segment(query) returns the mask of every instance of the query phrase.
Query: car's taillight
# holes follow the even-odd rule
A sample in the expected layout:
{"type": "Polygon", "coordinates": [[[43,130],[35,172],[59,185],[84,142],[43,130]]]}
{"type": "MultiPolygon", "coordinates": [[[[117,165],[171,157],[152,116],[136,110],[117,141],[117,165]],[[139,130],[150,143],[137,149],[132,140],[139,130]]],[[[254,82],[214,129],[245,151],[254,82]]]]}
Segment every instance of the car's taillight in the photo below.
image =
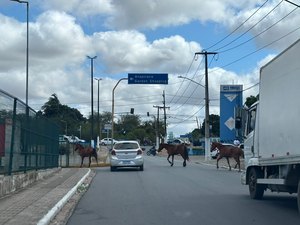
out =
{"type": "Polygon", "coordinates": [[[140,148],[137,152],[137,155],[141,155],[143,153],[141,149],[140,148]]]}
{"type": "Polygon", "coordinates": [[[116,154],[115,150],[113,150],[110,152],[112,153],[110,154],[115,156],[116,154]]]}

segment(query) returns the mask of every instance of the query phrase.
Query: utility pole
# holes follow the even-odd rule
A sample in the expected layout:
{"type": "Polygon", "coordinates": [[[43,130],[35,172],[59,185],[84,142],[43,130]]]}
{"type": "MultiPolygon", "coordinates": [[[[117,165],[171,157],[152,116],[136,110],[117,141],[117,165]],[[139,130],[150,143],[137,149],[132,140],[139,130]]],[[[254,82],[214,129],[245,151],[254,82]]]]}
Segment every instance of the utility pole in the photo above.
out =
{"type": "Polygon", "coordinates": [[[163,108],[164,107],[160,106],[155,105],[152,107],[157,108],[157,114],[156,129],[157,134],[156,137],[156,141],[157,147],[156,145],[157,149],[160,142],[159,139],[159,110],[163,108]]]}
{"type": "Polygon", "coordinates": [[[166,107],[165,104],[165,91],[163,91],[163,106],[158,106],[154,105],[153,107],[158,109],[157,116],[157,127],[159,130],[159,110],[162,109],[164,110],[164,140],[167,135],[166,122],[166,109],[170,109],[170,107],[166,107]]]}
{"type": "Polygon", "coordinates": [[[207,160],[210,158],[209,155],[210,142],[209,125],[209,100],[208,81],[208,67],[207,56],[210,55],[214,55],[218,53],[214,52],[211,52],[204,51],[200,52],[196,52],[195,55],[204,55],[205,59],[205,160],[207,160]]]}
{"type": "MultiPolygon", "coordinates": [[[[165,98],[165,91],[163,91],[163,96],[162,94],[163,98],[163,102],[164,116],[164,135],[166,140],[167,134],[167,130],[166,117],[166,113],[165,98]]],[[[168,108],[169,110],[169,107],[168,108]]]]}

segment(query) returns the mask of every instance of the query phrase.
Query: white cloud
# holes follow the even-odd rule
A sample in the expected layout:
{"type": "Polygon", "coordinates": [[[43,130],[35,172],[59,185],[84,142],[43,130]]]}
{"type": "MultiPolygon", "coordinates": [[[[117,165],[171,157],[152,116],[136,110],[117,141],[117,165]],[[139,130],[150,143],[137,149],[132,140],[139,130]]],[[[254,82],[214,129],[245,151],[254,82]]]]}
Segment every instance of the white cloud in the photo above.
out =
{"type": "Polygon", "coordinates": [[[157,40],[150,44],[142,33],[135,31],[111,31],[109,32],[96,33],[93,38],[94,49],[101,55],[101,59],[106,65],[107,72],[111,73],[134,72],[142,72],[146,71],[157,72],[165,71],[172,72],[184,72],[190,63],[191,55],[200,50],[201,48],[198,43],[185,41],[183,37],[179,36],[174,36],[157,40]]]}
{"type": "Polygon", "coordinates": [[[48,1],[50,0],[38,0],[40,5],[47,10],[56,10],[63,11],[67,12],[76,16],[84,17],[93,16],[99,14],[109,14],[113,13],[112,0],[83,0],[85,1],[79,0],[67,0],[69,1],[54,0],[48,1]]]}
{"type": "MultiPolygon", "coordinates": [[[[166,93],[166,104],[171,107],[168,112],[173,117],[168,119],[170,123],[170,131],[174,131],[177,135],[189,132],[196,127],[195,116],[199,117],[201,123],[204,116],[204,93],[203,88],[177,78],[178,75],[185,75],[191,78],[196,73],[195,80],[202,82],[203,66],[197,72],[195,62],[187,74],[195,52],[203,50],[201,44],[189,39],[182,34],[161,36],[150,40],[143,31],[150,29],[155,29],[186,24],[196,20],[202,23],[211,22],[232,30],[243,21],[264,1],[208,0],[199,1],[191,0],[182,1],[178,0],[147,0],[143,1],[135,0],[95,0],[81,1],[77,0],[63,1],[56,0],[48,1],[41,1],[31,0],[31,8],[39,5],[41,9],[48,9],[31,17],[30,24],[30,38],[29,103],[36,109],[46,102],[52,93],[56,93],[61,103],[78,108],[84,115],[88,115],[90,111],[90,65],[86,55],[97,55],[95,76],[101,76],[105,74],[100,82],[100,111],[111,111],[112,89],[121,75],[125,76],[129,72],[169,72],[169,85],[136,85],[130,86],[124,81],[120,83],[116,91],[116,112],[129,112],[130,108],[135,108],[135,112],[144,117],[148,111],[155,116],[157,112],[153,105],[162,105],[162,91],[166,93]],[[87,32],[86,24],[95,18],[94,25],[98,23],[100,28],[87,32]],[[103,22],[113,30],[103,30],[103,22]]],[[[0,13],[0,31],[1,35],[0,46],[0,75],[1,83],[0,88],[24,100],[25,90],[25,59],[26,23],[22,22],[0,13]]],[[[259,68],[275,55],[269,55],[257,64],[256,68],[246,74],[226,70],[216,66],[209,70],[209,84],[211,103],[210,112],[218,115],[219,84],[243,84],[245,90],[258,82],[259,74],[259,68]]],[[[295,13],[274,28],[257,39],[256,45],[261,47],[298,26],[294,21],[299,21],[299,14],[295,13]]],[[[279,11],[251,31],[254,36],[287,13],[293,8],[283,3],[279,11]]],[[[269,1],[268,6],[244,26],[243,30],[250,28],[263,15],[275,5],[276,1],[269,1]]],[[[258,93],[257,87],[247,90],[244,94],[244,98],[258,93]]],[[[285,47],[296,37],[292,37],[281,42],[278,49],[285,47]]],[[[94,86],[94,105],[96,110],[96,94],[97,86],[95,81],[94,86]]]]}

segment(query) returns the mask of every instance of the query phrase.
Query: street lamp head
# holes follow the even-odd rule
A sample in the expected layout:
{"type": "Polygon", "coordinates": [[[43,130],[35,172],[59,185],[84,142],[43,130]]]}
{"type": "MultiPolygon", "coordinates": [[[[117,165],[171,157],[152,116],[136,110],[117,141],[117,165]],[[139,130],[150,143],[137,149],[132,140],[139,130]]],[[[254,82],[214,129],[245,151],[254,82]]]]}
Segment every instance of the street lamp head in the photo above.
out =
{"type": "Polygon", "coordinates": [[[101,78],[94,78],[95,80],[100,81],[103,79],[101,78]]]}
{"type": "Polygon", "coordinates": [[[28,1],[18,0],[9,0],[12,1],[20,3],[24,3],[28,4],[29,2],[28,1]]]}
{"type": "Polygon", "coordinates": [[[87,58],[92,59],[96,59],[98,57],[96,56],[92,57],[88,56],[87,57],[87,58]]]}

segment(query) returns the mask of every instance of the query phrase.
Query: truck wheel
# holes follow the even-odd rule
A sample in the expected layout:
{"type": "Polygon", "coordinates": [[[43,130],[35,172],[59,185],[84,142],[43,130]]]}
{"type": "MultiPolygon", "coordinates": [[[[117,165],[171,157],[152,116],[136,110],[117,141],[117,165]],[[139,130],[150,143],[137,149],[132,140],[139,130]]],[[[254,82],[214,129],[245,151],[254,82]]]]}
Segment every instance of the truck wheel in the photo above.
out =
{"type": "Polygon", "coordinates": [[[264,185],[258,184],[257,183],[257,179],[263,177],[262,172],[261,173],[258,169],[252,168],[251,167],[249,174],[248,182],[249,188],[250,197],[253,199],[262,199],[264,192],[264,185]]]}
{"type": "Polygon", "coordinates": [[[298,211],[300,214],[300,178],[298,184],[297,198],[298,207],[298,211]]]}

